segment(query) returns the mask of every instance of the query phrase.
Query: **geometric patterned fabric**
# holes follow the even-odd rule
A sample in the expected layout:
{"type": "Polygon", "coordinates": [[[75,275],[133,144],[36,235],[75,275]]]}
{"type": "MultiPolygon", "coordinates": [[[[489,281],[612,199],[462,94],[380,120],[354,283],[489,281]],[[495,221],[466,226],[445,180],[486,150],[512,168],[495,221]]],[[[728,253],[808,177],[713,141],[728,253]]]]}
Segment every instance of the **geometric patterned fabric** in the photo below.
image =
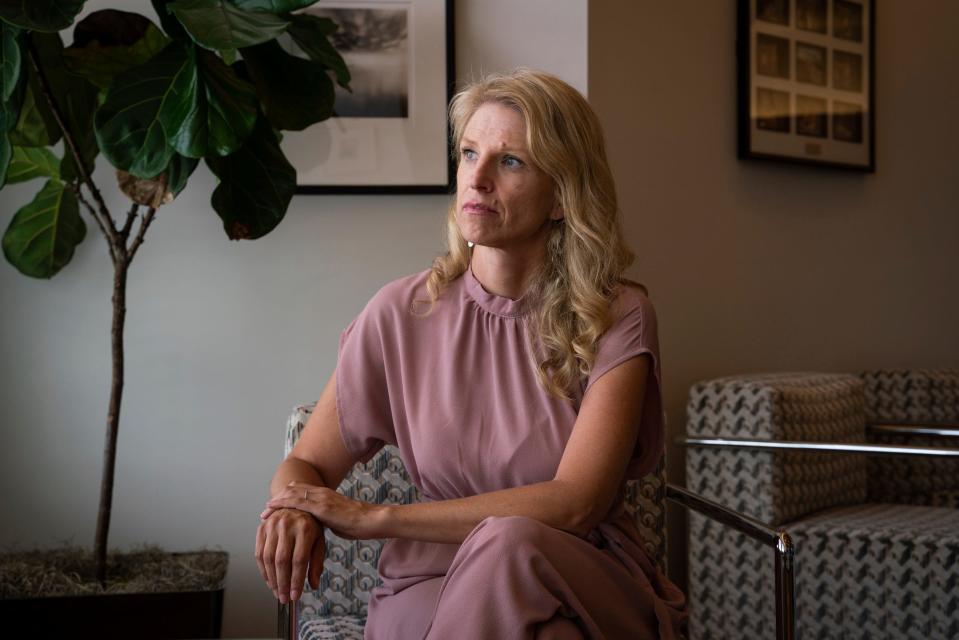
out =
{"type": "MultiPolygon", "coordinates": [[[[865,496],[878,494],[869,484],[877,479],[874,467],[866,464],[866,457],[804,452],[773,453],[690,447],[687,451],[687,488],[789,532],[795,544],[797,637],[808,640],[822,638],[957,638],[959,629],[959,510],[899,504],[869,503],[865,496]]],[[[729,377],[698,383],[689,391],[687,435],[787,440],[864,442],[866,420],[906,422],[959,422],[959,375],[955,372],[869,372],[859,376],[842,374],[786,373],[729,377]],[[935,409],[917,406],[932,401],[940,404],[935,409]],[[892,407],[909,409],[895,414],[892,407]]],[[[775,630],[773,550],[698,514],[690,513],[689,574],[690,638],[771,638],[775,630]]],[[[919,488],[908,486],[912,478],[904,473],[895,478],[900,495],[915,495],[919,489],[942,487],[939,504],[948,504],[948,487],[959,488],[956,477],[933,480],[943,469],[924,469],[919,488]]],[[[878,482],[891,482],[889,469],[904,469],[893,464],[878,482]]],[[[881,458],[900,464],[904,458],[881,458]]]]}
{"type": "Polygon", "coordinates": [[[797,635],[802,638],[905,638],[918,640],[959,638],[959,510],[894,504],[866,504],[830,510],[790,525],[788,530],[796,546],[797,635]]]}
{"type": "MultiPolygon", "coordinates": [[[[383,540],[344,540],[326,530],[326,558],[318,589],[314,592],[307,584],[300,600],[299,639],[348,640],[361,637],[371,590],[381,583],[376,569],[383,540]]],[[[368,502],[403,504],[420,501],[420,494],[408,476],[397,449],[387,445],[365,463],[355,465],[336,490],[347,496],[368,502]]],[[[627,481],[624,492],[624,505],[639,529],[650,557],[665,570],[666,545],[665,530],[665,467],[662,462],[656,471],[639,480],[627,481]]],[[[288,420],[285,435],[284,458],[289,454],[300,435],[313,409],[313,404],[294,407],[288,420]]]]}
{"type": "MultiPolygon", "coordinates": [[[[863,373],[867,402],[867,419],[869,423],[948,424],[959,424],[959,371],[897,370],[885,370],[863,373]]],[[[869,482],[869,500],[876,502],[891,502],[959,508],[959,460],[910,457],[873,457],[868,460],[869,482]]],[[[934,447],[956,447],[955,437],[884,435],[870,436],[869,441],[886,444],[907,444],[934,447]]]]}
{"type": "Polygon", "coordinates": [[[959,370],[880,370],[862,373],[860,377],[864,380],[867,402],[867,422],[903,422],[913,424],[931,423],[936,424],[955,423],[959,414],[959,370]]]}
{"type": "Polygon", "coordinates": [[[319,617],[313,617],[300,613],[299,640],[364,640],[365,616],[342,615],[319,617]]]}

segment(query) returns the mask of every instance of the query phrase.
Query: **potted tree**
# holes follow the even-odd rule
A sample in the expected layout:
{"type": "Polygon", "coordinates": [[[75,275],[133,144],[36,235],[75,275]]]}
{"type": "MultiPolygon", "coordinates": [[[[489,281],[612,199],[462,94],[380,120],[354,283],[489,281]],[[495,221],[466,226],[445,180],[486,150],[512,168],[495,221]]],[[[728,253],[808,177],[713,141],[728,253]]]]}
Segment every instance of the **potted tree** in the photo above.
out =
{"type": "Polygon", "coordinates": [[[317,0],[151,0],[160,24],[140,14],[111,9],[93,12],[75,24],[72,44],[64,48],[60,32],[71,27],[82,9],[84,0],[0,0],[0,75],[0,185],[40,178],[44,183],[33,200],[15,212],[1,240],[5,259],[25,276],[50,279],[70,262],[75,248],[86,236],[85,212],[107,243],[114,270],[112,329],[112,376],[95,544],[87,559],[65,550],[6,555],[0,575],[0,606],[6,627],[34,628],[41,618],[45,634],[60,620],[72,635],[84,635],[85,619],[102,636],[218,637],[226,554],[218,552],[170,555],[154,550],[108,557],[107,548],[124,377],[123,341],[128,271],[159,208],[175,200],[202,158],[219,181],[210,201],[230,239],[257,239],[281,223],[296,187],[296,172],[281,150],[278,131],[303,129],[332,115],[334,96],[333,80],[348,89],[350,73],[328,39],[337,26],[328,19],[297,12],[317,0]],[[111,214],[92,175],[100,154],[116,168],[117,185],[131,201],[123,217],[111,214]],[[161,578],[191,560],[190,576],[206,573],[207,579],[182,586],[161,578]],[[72,585],[49,586],[51,566],[73,573],[72,585]],[[276,39],[290,36],[304,56],[287,52],[276,39]],[[148,578],[129,588],[119,581],[128,574],[148,578]],[[44,593],[30,592],[31,582],[47,584],[44,593]],[[62,140],[60,156],[50,148],[62,140]],[[188,623],[181,629],[169,623],[176,620],[188,623]],[[133,595],[130,591],[165,592],[133,595]]]}

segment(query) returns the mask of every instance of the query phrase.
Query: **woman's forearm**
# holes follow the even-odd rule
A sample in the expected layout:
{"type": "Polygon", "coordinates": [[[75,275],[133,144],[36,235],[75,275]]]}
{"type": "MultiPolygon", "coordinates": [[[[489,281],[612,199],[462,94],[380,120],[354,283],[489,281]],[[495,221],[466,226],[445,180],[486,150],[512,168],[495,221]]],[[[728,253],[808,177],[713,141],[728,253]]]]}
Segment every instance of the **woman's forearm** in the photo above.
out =
{"type": "Polygon", "coordinates": [[[288,456],[279,466],[270,483],[270,493],[271,497],[278,495],[283,490],[293,481],[318,486],[327,486],[323,478],[314,466],[293,456],[288,456]]]}
{"type": "Polygon", "coordinates": [[[582,536],[587,534],[597,522],[597,510],[578,495],[575,487],[558,480],[544,482],[456,499],[399,505],[378,505],[375,513],[377,537],[390,538],[403,538],[442,543],[461,543],[485,517],[519,515],[532,518],[550,526],[582,536]]]}

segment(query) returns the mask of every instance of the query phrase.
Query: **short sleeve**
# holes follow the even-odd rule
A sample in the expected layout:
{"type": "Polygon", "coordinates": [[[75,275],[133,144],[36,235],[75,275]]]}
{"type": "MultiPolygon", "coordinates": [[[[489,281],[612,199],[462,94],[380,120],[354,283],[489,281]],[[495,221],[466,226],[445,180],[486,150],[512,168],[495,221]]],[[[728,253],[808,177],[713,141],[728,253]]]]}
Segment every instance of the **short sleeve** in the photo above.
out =
{"type": "Polygon", "coordinates": [[[353,458],[365,462],[386,444],[396,444],[394,424],[391,408],[386,364],[387,356],[387,346],[376,304],[372,301],[342,333],[340,340],[336,373],[336,405],[340,432],[346,449],[353,458]]]}
{"type": "Polygon", "coordinates": [[[640,478],[654,471],[663,453],[665,437],[665,415],[663,409],[660,358],[656,312],[652,304],[643,292],[636,287],[624,285],[612,306],[613,322],[598,343],[595,361],[587,381],[585,391],[603,375],[626,361],[647,353],[652,359],[650,373],[646,385],[639,434],[633,456],[627,468],[627,478],[640,478]]]}

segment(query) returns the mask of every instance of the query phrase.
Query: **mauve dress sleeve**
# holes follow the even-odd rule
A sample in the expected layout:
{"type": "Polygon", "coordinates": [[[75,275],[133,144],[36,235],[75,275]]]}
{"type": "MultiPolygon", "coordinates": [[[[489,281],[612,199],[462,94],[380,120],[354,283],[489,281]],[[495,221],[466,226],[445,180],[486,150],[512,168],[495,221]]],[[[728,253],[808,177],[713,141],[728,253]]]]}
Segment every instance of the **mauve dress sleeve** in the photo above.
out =
{"type": "Polygon", "coordinates": [[[665,437],[665,415],[663,409],[660,359],[656,312],[649,299],[636,287],[624,285],[612,306],[613,323],[600,339],[597,349],[596,358],[585,388],[586,392],[593,383],[610,370],[632,358],[648,353],[652,360],[652,368],[646,384],[640,429],[635,449],[626,473],[627,478],[640,478],[652,472],[662,456],[665,437]]]}
{"type": "Polygon", "coordinates": [[[383,330],[385,323],[381,317],[379,306],[373,300],[341,334],[336,372],[336,400],[339,429],[346,449],[354,459],[365,463],[386,444],[396,444],[396,439],[386,372],[385,336],[383,330]]]}

